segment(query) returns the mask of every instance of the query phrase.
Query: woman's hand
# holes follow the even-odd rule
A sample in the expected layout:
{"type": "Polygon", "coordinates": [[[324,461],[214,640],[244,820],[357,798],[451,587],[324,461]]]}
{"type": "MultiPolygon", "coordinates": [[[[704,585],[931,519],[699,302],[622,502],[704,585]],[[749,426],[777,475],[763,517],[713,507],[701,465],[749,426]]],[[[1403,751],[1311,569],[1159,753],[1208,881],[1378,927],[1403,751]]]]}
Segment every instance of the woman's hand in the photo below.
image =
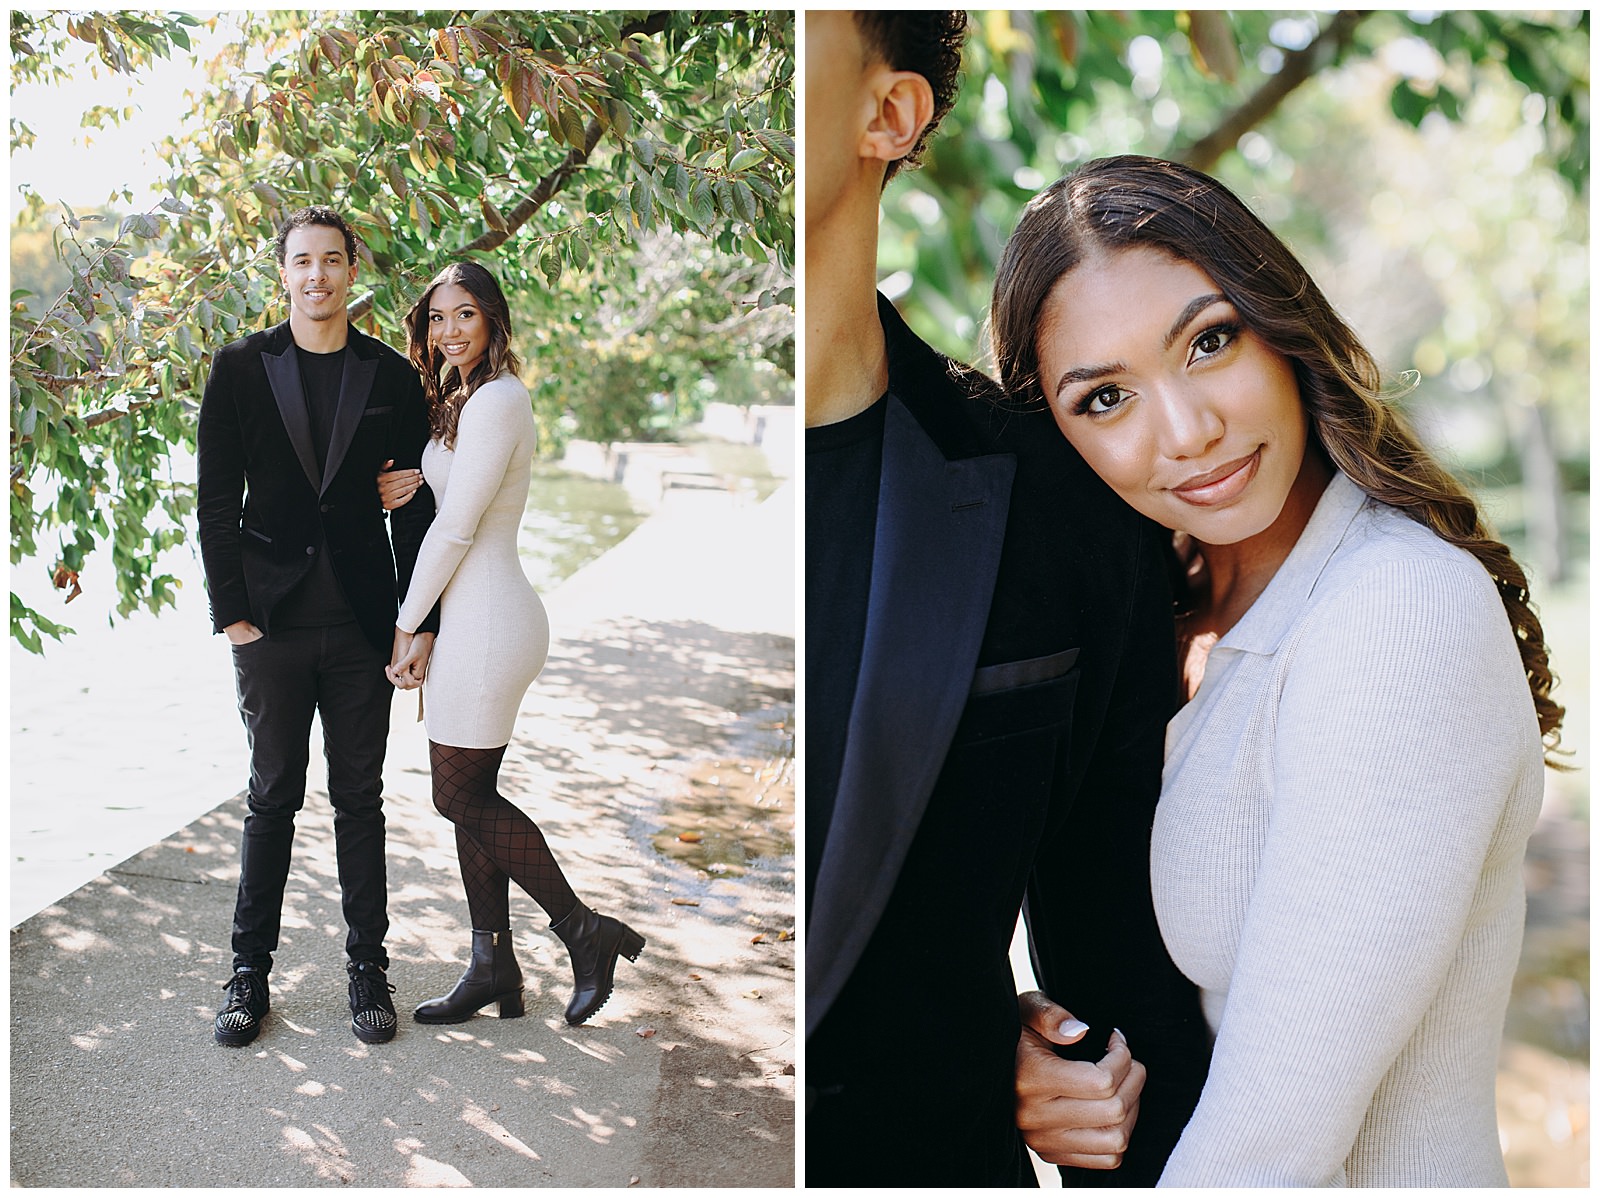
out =
{"type": "Polygon", "coordinates": [[[384,470],[377,475],[379,497],[384,509],[390,511],[403,506],[411,500],[423,484],[423,475],[419,469],[389,470],[393,465],[393,458],[384,462],[384,470]]]}
{"type": "Polygon", "coordinates": [[[1098,1062],[1070,1061],[1056,1055],[1051,1044],[1073,1044],[1090,1029],[1040,991],[1019,995],[1019,1011],[1023,1024],[1016,1057],[1016,1121],[1028,1146],[1044,1160],[1052,1164],[1107,1170],[1119,1168],[1138,1116],[1139,1101],[1146,1075],[1145,1067],[1133,1059],[1121,1031],[1111,1034],[1106,1055],[1098,1062]]]}
{"type": "Polygon", "coordinates": [[[385,668],[386,676],[395,687],[404,690],[414,689],[424,683],[428,662],[434,642],[434,633],[409,633],[396,628],[390,665],[385,668]]]}

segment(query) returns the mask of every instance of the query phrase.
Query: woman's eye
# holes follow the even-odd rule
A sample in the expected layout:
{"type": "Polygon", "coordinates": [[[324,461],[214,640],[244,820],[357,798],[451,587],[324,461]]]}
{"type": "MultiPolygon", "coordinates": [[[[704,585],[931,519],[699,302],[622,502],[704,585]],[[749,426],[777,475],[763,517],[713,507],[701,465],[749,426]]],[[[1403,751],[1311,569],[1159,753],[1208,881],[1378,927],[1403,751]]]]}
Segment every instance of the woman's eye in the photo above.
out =
{"type": "Polygon", "coordinates": [[[1194,357],[1201,358],[1214,356],[1232,343],[1238,329],[1222,326],[1218,326],[1201,333],[1193,342],[1194,357]]]}
{"type": "Polygon", "coordinates": [[[1080,400],[1076,408],[1077,414],[1099,415],[1112,411],[1123,403],[1129,393],[1117,385],[1109,385],[1089,393],[1080,400]]]}

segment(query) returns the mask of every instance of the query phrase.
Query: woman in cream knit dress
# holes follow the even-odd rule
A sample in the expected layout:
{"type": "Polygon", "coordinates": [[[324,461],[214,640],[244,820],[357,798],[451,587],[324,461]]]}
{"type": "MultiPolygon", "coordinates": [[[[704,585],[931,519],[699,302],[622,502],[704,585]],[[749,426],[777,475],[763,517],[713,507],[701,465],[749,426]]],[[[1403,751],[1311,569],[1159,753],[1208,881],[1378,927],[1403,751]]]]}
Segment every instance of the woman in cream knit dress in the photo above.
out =
{"type": "MultiPolygon", "coordinates": [[[[411,360],[423,377],[433,435],[422,456],[422,474],[439,504],[398,614],[390,679],[405,689],[422,684],[435,806],[456,825],[459,860],[473,926],[471,964],[450,994],[421,1004],[414,1017],[424,1023],[460,1022],[495,1001],[503,1018],[523,1014],[522,979],[510,937],[509,884],[513,879],[544,908],[572,957],[576,988],[565,1015],[569,1023],[580,1024],[602,1005],[611,992],[617,956],[636,959],[645,942],[637,932],[611,917],[598,915],[577,899],[536,824],[497,792],[497,776],[524,694],[544,664],[550,639],[546,613],[518,560],[517,536],[527,497],[535,431],[528,392],[516,376],[517,361],[509,346],[509,310],[497,282],[485,268],[466,261],[448,266],[429,284],[407,317],[411,360]],[[441,606],[439,631],[430,656],[413,636],[436,602],[441,606]]],[[[400,479],[409,495],[416,480],[400,479]]]]}
{"type": "MultiPolygon", "coordinates": [[[[1543,750],[1560,740],[1546,649],[1520,567],[1485,531],[1473,501],[1382,402],[1376,365],[1287,249],[1226,189],[1200,172],[1148,158],[1093,161],[1034,198],[1003,256],[992,313],[995,354],[1008,393],[1045,399],[1066,436],[1111,488],[1143,514],[1174,530],[1187,591],[1177,636],[1185,690],[1170,727],[1150,859],[1155,909],[1172,959],[1199,987],[1214,1050],[1203,1094],[1160,1179],[1163,1186],[1505,1186],[1494,1111],[1495,1062],[1525,917],[1521,864],[1542,796],[1543,750]]],[[[1021,1125],[1049,1123],[1049,1114],[1022,1109],[1021,1125]]]]}

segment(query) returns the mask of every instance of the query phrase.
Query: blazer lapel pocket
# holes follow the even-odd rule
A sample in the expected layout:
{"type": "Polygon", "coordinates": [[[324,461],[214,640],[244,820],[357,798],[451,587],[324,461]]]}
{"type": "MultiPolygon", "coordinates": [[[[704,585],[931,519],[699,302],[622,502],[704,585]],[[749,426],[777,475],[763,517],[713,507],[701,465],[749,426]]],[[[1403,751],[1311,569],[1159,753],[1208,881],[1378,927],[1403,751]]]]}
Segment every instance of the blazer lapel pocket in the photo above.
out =
{"type": "Polygon", "coordinates": [[[1076,662],[1079,652],[1076,647],[1057,653],[1022,661],[1002,663],[976,669],[969,694],[976,695],[1030,685],[1060,677],[1069,671],[1076,662]]]}

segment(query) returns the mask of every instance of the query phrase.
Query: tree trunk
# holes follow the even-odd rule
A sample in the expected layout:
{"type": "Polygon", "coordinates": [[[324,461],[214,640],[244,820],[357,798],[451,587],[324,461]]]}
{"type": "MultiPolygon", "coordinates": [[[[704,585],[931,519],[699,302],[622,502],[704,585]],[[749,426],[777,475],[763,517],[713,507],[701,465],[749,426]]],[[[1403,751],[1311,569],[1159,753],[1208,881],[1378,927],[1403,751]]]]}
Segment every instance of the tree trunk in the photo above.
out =
{"type": "Polygon", "coordinates": [[[1557,584],[1565,579],[1566,520],[1561,482],[1548,411],[1543,403],[1516,404],[1515,427],[1522,471],[1524,519],[1528,563],[1546,584],[1557,584]]]}

